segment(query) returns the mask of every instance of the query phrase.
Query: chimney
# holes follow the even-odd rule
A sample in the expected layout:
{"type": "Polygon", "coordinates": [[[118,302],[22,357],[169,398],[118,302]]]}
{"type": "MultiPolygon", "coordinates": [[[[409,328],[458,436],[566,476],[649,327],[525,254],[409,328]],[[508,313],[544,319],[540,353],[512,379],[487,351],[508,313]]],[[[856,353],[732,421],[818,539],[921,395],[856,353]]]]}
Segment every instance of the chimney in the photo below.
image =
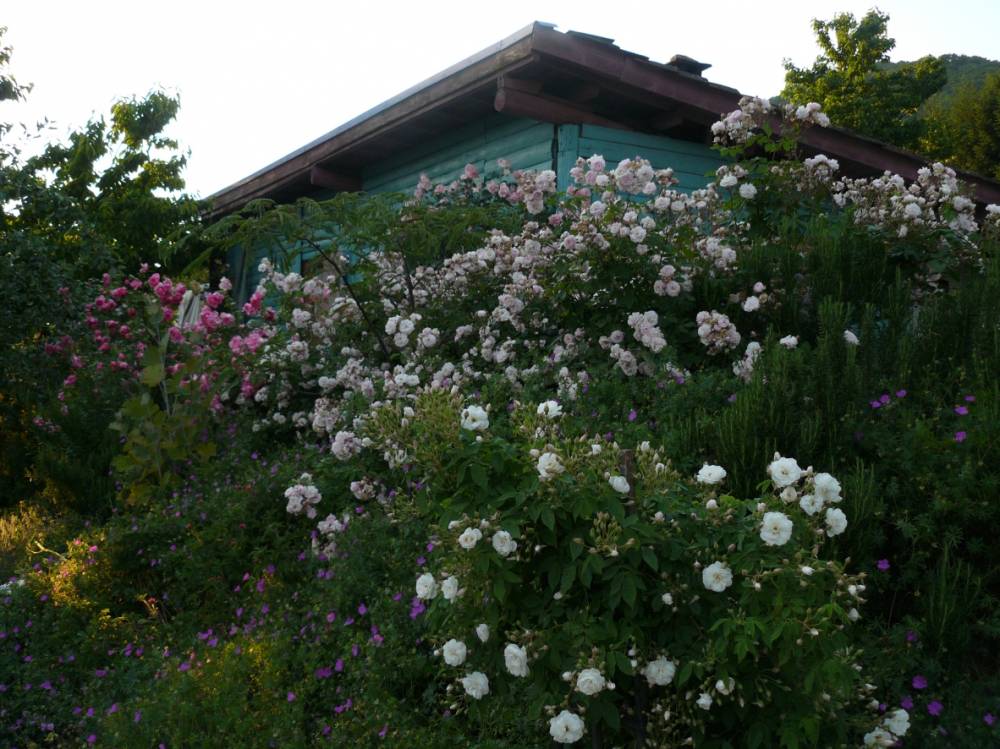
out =
{"type": "Polygon", "coordinates": [[[684,72],[701,77],[704,70],[708,69],[712,65],[707,63],[703,63],[685,55],[675,55],[669,60],[669,65],[675,67],[684,72]]]}

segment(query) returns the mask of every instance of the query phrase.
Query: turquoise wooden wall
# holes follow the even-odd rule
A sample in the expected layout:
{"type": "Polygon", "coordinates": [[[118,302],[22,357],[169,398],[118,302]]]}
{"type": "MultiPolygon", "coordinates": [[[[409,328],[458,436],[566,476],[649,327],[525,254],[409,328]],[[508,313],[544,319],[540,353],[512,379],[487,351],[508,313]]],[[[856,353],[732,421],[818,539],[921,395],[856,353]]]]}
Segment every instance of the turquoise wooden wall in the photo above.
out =
{"type": "MultiPolygon", "coordinates": [[[[535,170],[556,169],[560,190],[570,185],[569,172],[578,158],[601,153],[612,169],[620,160],[638,155],[650,160],[655,168],[671,167],[680,181],[678,188],[687,191],[703,187],[724,160],[707,145],[670,138],[585,124],[556,125],[502,114],[496,114],[433,139],[401,156],[395,156],[372,164],[362,170],[362,187],[369,193],[412,193],[422,173],[436,183],[449,182],[461,175],[466,164],[471,163],[486,177],[497,175],[497,159],[506,158],[514,169],[535,170]]],[[[266,252],[262,250],[242,278],[234,278],[236,299],[246,300],[259,281],[257,265],[266,252]]],[[[233,276],[242,265],[241,251],[235,247],[227,257],[233,276]]],[[[297,258],[292,270],[300,271],[302,258],[297,258]]],[[[331,192],[315,195],[317,199],[333,196],[331,192]]]]}

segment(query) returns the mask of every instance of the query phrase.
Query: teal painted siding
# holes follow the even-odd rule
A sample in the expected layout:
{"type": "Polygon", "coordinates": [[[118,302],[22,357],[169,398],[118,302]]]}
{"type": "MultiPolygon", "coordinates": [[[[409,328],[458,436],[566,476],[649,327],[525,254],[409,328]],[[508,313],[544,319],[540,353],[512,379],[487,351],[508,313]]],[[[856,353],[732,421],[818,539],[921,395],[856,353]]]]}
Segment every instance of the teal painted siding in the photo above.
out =
{"type": "MultiPolygon", "coordinates": [[[[649,160],[654,168],[672,168],[679,183],[678,188],[687,191],[704,187],[709,180],[707,174],[712,173],[725,162],[721,156],[707,145],[661,136],[657,136],[584,124],[580,126],[577,141],[577,154],[586,158],[594,154],[601,154],[612,167],[620,161],[637,155],[649,160]]],[[[564,186],[564,175],[560,167],[560,186],[564,186]]]]}
{"type": "MultiPolygon", "coordinates": [[[[703,187],[708,180],[705,174],[712,173],[725,161],[707,145],[669,138],[590,125],[571,124],[557,125],[499,114],[495,114],[431,140],[405,155],[372,164],[362,170],[363,189],[368,193],[412,192],[423,173],[435,183],[449,182],[461,175],[466,164],[471,163],[487,178],[497,173],[496,159],[506,158],[514,169],[535,170],[556,169],[559,188],[564,190],[570,184],[569,173],[578,158],[602,153],[611,168],[623,159],[638,155],[649,159],[655,168],[673,168],[681,190],[689,191],[703,187]]],[[[235,297],[244,301],[259,282],[258,263],[268,253],[262,248],[254,253],[255,260],[240,273],[238,268],[243,267],[241,249],[231,250],[228,259],[236,288],[235,297]]],[[[300,271],[303,257],[296,257],[290,270],[300,271]]],[[[334,193],[330,191],[314,196],[318,199],[332,197],[334,193]]],[[[306,252],[304,256],[307,260],[316,253],[306,252]]]]}
{"type": "Polygon", "coordinates": [[[433,183],[448,182],[460,176],[466,164],[474,164],[481,174],[488,176],[497,172],[496,159],[507,158],[514,169],[552,169],[554,128],[552,124],[497,114],[433,140],[401,159],[371,165],[362,172],[363,190],[374,193],[395,192],[413,193],[421,174],[426,173],[433,183]]]}

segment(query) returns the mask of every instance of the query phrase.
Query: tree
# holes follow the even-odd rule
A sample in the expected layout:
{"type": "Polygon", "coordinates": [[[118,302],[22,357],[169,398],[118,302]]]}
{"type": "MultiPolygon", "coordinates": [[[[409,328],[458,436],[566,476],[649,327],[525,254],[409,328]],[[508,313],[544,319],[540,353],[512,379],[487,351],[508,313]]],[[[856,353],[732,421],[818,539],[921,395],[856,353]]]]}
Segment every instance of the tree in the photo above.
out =
{"type": "Polygon", "coordinates": [[[789,60],[785,61],[786,77],[782,97],[787,100],[802,103],[813,101],[819,102],[834,124],[906,148],[916,149],[926,125],[917,114],[921,104],[945,85],[946,73],[940,60],[927,56],[916,61],[887,68],[889,53],[895,46],[895,40],[886,35],[889,16],[876,9],[869,12],[858,21],[851,13],[836,14],[831,21],[813,20],[813,29],[822,53],[809,68],[796,68],[789,60]]]}
{"type": "Polygon", "coordinates": [[[926,135],[922,143],[923,149],[929,156],[946,162],[955,167],[968,170],[1000,180],[1000,72],[995,72],[986,77],[981,86],[968,83],[962,86],[947,104],[932,105],[926,115],[928,126],[926,135]]]}

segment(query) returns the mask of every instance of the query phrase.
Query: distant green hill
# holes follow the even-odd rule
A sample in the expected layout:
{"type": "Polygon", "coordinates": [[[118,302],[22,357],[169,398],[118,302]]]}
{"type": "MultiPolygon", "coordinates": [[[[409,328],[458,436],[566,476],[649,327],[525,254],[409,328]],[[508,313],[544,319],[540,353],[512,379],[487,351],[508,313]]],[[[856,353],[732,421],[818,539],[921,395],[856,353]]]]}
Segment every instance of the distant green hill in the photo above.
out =
{"type": "MultiPolygon", "coordinates": [[[[989,74],[1000,71],[1000,61],[988,59],[984,57],[954,54],[946,54],[938,57],[944,64],[947,75],[947,83],[940,91],[928,99],[921,108],[922,112],[940,106],[946,106],[963,85],[968,84],[979,86],[989,74]]],[[[883,66],[886,70],[891,70],[908,63],[904,61],[887,63],[883,66]]]]}

